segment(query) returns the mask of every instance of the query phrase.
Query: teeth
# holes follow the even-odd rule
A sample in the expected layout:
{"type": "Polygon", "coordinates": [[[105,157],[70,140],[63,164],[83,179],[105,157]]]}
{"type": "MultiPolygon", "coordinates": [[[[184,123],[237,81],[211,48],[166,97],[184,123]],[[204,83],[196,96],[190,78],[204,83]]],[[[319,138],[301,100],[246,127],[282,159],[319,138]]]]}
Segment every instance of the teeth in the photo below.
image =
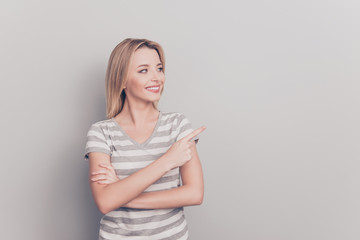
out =
{"type": "Polygon", "coordinates": [[[153,90],[158,90],[160,88],[158,87],[151,87],[146,89],[153,90]]]}

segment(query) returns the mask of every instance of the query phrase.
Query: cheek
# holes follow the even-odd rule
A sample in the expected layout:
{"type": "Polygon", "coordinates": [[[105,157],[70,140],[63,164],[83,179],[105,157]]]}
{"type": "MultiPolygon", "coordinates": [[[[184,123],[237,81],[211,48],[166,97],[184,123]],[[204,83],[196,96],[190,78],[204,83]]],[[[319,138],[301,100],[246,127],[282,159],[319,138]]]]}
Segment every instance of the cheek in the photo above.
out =
{"type": "Polygon", "coordinates": [[[165,79],[166,79],[164,75],[160,78],[160,81],[163,83],[165,83],[165,79]]]}
{"type": "Polygon", "coordinates": [[[144,86],[143,85],[141,81],[138,81],[134,83],[134,87],[136,90],[140,90],[143,89],[144,86]]]}
{"type": "Polygon", "coordinates": [[[128,89],[132,89],[136,91],[144,89],[144,82],[146,82],[141,80],[143,79],[137,78],[133,78],[128,82],[127,86],[128,84],[128,89]]]}

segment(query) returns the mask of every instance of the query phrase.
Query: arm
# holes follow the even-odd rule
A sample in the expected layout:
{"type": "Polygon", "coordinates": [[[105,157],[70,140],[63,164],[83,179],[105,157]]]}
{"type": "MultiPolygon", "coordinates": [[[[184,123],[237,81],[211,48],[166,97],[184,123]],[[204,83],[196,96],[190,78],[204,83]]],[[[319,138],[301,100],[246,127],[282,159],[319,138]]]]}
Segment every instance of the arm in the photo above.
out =
{"type": "MultiPolygon", "coordinates": [[[[125,204],[133,199],[141,193],[153,183],[166,173],[170,168],[166,162],[164,162],[165,159],[161,157],[146,167],[138,171],[126,178],[110,184],[104,185],[90,181],[90,185],[95,202],[101,212],[105,214],[125,204]]],[[[89,173],[100,170],[99,164],[105,164],[110,165],[110,156],[104,153],[96,152],[89,153],[90,164],[89,173]]]]}
{"type": "Polygon", "coordinates": [[[204,191],[203,176],[200,160],[196,149],[196,145],[194,141],[192,141],[191,151],[192,153],[192,157],[190,161],[180,167],[181,176],[183,185],[177,188],[166,190],[152,192],[142,193],[138,196],[126,204],[125,206],[131,208],[153,209],[162,208],[173,208],[185,206],[198,205],[202,204],[204,191]]]}
{"type": "MultiPolygon", "coordinates": [[[[174,143],[166,153],[158,159],[154,161],[146,167],[121,180],[105,185],[100,184],[99,180],[104,179],[104,177],[99,176],[95,180],[91,180],[90,184],[95,202],[101,212],[105,214],[119,207],[124,206],[129,202],[145,191],[148,187],[156,181],[171,169],[184,165],[192,159],[192,152],[197,156],[195,142],[190,143],[190,139],[206,129],[205,127],[201,127],[180,140],[174,143]]],[[[96,172],[96,174],[103,172],[99,164],[110,165],[110,156],[107,154],[99,152],[89,152],[90,166],[90,174],[92,175],[96,172]]],[[[190,174],[182,174],[185,178],[185,182],[189,182],[188,177],[189,179],[190,174]]],[[[190,166],[184,169],[189,169],[191,165],[190,166]]],[[[197,158],[198,164],[199,162],[198,156],[197,158]]]]}

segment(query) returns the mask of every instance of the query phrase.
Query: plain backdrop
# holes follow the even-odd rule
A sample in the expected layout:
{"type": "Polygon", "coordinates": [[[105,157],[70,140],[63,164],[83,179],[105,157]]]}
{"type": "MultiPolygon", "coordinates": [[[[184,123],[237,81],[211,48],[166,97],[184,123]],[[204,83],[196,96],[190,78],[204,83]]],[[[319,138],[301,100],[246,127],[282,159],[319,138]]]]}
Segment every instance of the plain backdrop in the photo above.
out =
{"type": "Polygon", "coordinates": [[[195,129],[205,124],[208,128],[199,135],[198,151],[203,166],[205,182],[205,197],[202,206],[185,207],[192,240],[232,239],[259,240],[360,240],[360,165],[359,160],[360,126],[360,67],[360,2],[348,0],[316,0],[288,1],[284,0],[222,1],[16,1],[5,0],[0,3],[1,42],[0,46],[1,112],[1,224],[0,239],[96,240],[101,216],[94,203],[88,182],[88,163],[83,158],[87,130],[92,123],[105,119],[105,72],[110,53],[117,44],[127,37],[144,38],[159,42],[165,50],[166,62],[166,83],[159,107],[163,111],[179,111],[187,116],[195,129]]]}

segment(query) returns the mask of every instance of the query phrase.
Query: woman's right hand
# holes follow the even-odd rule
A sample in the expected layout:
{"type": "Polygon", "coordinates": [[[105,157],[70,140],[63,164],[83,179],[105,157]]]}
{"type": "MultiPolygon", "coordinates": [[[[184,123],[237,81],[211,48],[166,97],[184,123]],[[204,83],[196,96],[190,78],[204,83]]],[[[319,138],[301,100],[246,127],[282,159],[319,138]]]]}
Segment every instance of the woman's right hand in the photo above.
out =
{"type": "Polygon", "coordinates": [[[192,138],[199,134],[207,128],[203,126],[202,126],[174,143],[162,157],[162,158],[170,168],[171,169],[182,166],[192,158],[192,154],[191,147],[196,144],[195,143],[194,141],[191,141],[192,138]]]}

